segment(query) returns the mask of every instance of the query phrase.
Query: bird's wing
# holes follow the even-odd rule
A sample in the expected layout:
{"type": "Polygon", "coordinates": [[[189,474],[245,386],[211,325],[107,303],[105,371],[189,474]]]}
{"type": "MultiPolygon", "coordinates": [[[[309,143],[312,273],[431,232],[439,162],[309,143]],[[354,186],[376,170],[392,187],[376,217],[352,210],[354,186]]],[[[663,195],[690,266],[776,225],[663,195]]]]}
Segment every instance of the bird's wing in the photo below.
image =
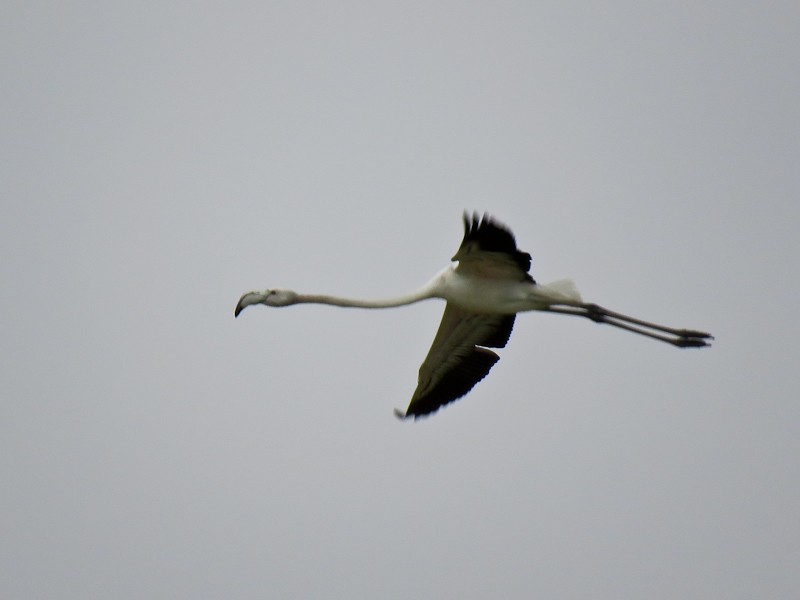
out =
{"type": "Polygon", "coordinates": [[[459,249],[452,259],[459,262],[459,271],[468,271],[482,277],[506,277],[534,282],[530,275],[531,257],[529,253],[521,251],[517,248],[515,238],[509,229],[488,215],[480,217],[476,214],[470,215],[464,212],[464,236],[459,249]]]}
{"type": "Polygon", "coordinates": [[[418,385],[405,413],[395,412],[400,418],[416,417],[434,412],[442,406],[463,396],[485,377],[500,357],[488,347],[500,348],[506,345],[513,327],[515,315],[501,315],[472,313],[447,303],[439,329],[428,353],[419,370],[418,385]]]}

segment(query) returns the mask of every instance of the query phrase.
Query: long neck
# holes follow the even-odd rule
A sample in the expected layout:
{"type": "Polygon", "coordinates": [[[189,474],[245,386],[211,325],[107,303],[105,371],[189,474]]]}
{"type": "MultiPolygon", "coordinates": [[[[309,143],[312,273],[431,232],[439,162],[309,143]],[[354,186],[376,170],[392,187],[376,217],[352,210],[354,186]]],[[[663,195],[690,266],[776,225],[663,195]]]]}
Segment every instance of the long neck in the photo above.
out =
{"type": "Polygon", "coordinates": [[[377,299],[359,299],[317,294],[297,294],[296,303],[310,303],[330,305],[342,307],[364,308],[371,309],[386,308],[397,307],[407,305],[431,298],[436,297],[428,285],[411,293],[391,298],[377,299]]]}

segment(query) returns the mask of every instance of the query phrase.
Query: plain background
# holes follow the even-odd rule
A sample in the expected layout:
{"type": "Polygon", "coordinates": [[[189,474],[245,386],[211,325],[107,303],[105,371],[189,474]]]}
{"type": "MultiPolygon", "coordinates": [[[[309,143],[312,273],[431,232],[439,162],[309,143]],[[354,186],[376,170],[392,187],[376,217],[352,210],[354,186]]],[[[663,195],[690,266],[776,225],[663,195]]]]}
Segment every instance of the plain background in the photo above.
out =
{"type": "Polygon", "coordinates": [[[112,2],[11,2],[0,9],[0,139],[1,247],[0,594],[4,599],[175,598],[787,598],[800,596],[800,421],[797,320],[800,188],[800,4],[788,2],[112,2]],[[232,308],[243,291],[267,287],[374,297],[412,290],[445,265],[461,241],[464,209],[490,212],[514,229],[520,247],[533,254],[533,276],[544,282],[571,276],[587,300],[668,325],[707,329],[717,337],[710,350],[681,350],[581,320],[542,314],[521,315],[499,365],[471,394],[426,420],[400,423],[391,411],[406,406],[442,311],[437,301],[384,312],[321,307],[251,308],[234,321],[232,308]]]}

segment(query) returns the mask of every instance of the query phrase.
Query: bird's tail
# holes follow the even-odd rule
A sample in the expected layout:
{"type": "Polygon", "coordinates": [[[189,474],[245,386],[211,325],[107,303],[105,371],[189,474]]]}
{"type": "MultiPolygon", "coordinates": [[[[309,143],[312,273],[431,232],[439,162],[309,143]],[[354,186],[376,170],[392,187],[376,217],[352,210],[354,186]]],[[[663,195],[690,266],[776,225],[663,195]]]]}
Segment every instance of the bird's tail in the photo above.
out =
{"type": "Polygon", "coordinates": [[[549,304],[559,304],[564,303],[568,304],[583,303],[582,298],[574,282],[568,278],[543,285],[537,284],[535,289],[540,298],[549,304]]]}

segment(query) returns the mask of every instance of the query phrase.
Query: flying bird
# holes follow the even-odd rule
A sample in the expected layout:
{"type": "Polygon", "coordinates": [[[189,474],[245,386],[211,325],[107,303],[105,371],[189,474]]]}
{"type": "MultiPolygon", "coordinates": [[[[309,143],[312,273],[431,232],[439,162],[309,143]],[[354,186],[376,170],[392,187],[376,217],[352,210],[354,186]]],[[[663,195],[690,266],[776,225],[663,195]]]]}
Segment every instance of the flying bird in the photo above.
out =
{"type": "Polygon", "coordinates": [[[303,294],[284,289],[253,290],[242,295],[235,308],[235,317],[247,306],[258,304],[279,307],[305,303],[372,309],[402,306],[433,298],[446,300],[443,317],[430,349],[419,370],[417,386],[406,411],[394,410],[399,418],[415,418],[430,414],[465,395],[487,375],[500,357],[490,348],[504,348],[508,341],[518,312],[539,311],[583,317],[670,344],[680,348],[709,346],[713,336],[701,331],[666,327],[611,311],[593,303],[585,303],[571,281],[564,280],[546,285],[539,284],[530,276],[531,256],[517,248],[515,238],[508,228],[491,217],[464,213],[464,238],[451,263],[420,288],[405,295],[382,299],[358,299],[316,294],[303,294]]]}

